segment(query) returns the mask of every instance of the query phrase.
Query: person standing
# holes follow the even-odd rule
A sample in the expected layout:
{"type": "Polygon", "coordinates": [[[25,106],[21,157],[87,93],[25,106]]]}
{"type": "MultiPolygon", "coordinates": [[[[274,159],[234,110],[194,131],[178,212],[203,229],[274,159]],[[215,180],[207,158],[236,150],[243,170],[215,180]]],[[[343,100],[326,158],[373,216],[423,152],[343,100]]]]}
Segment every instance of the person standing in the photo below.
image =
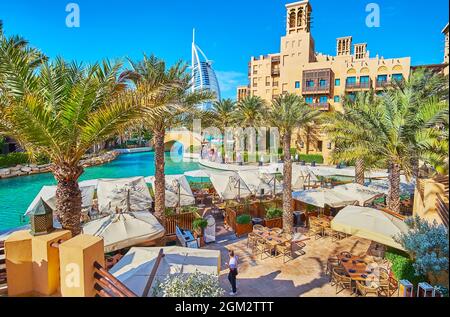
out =
{"type": "Polygon", "coordinates": [[[234,296],[237,294],[237,290],[236,283],[238,272],[238,262],[237,255],[236,257],[233,250],[229,250],[229,260],[228,264],[229,270],[228,279],[230,283],[232,288],[232,292],[230,292],[230,296],[234,296]]]}

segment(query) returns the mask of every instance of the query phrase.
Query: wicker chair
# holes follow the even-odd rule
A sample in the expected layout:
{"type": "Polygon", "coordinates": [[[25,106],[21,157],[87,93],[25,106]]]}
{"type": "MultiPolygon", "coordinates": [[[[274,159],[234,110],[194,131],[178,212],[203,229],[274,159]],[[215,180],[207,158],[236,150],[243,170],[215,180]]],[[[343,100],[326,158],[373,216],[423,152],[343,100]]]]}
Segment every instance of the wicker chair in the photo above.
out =
{"type": "Polygon", "coordinates": [[[332,258],[328,258],[326,268],[325,274],[330,276],[330,281],[331,283],[333,269],[338,267],[340,266],[339,259],[335,257],[330,257],[332,258]]]}
{"type": "Polygon", "coordinates": [[[287,256],[291,261],[293,258],[292,247],[291,243],[283,243],[285,244],[277,245],[276,247],[276,251],[277,255],[283,255],[283,263],[287,263],[286,258],[287,256]]]}
{"type": "Polygon", "coordinates": [[[369,295],[373,295],[377,297],[379,296],[379,287],[374,287],[368,286],[363,283],[359,281],[356,281],[356,294],[365,297],[369,295]]]}
{"type": "Polygon", "coordinates": [[[333,268],[333,273],[332,284],[334,283],[336,287],[336,294],[338,294],[344,290],[347,289],[351,290],[353,294],[354,293],[352,283],[352,279],[344,274],[346,272],[339,268],[333,268]]]}
{"type": "Polygon", "coordinates": [[[260,231],[264,230],[264,227],[262,225],[256,224],[258,225],[254,225],[253,228],[254,232],[256,230],[260,230],[260,231]]]}
{"type": "Polygon", "coordinates": [[[398,281],[394,278],[387,272],[387,270],[380,268],[379,275],[380,292],[383,296],[390,297],[397,291],[398,287],[398,281]]]}
{"type": "Polygon", "coordinates": [[[344,251],[340,253],[340,256],[348,258],[351,258],[353,256],[350,252],[344,251]]]}
{"type": "Polygon", "coordinates": [[[271,250],[269,245],[262,239],[258,239],[257,238],[255,247],[253,250],[256,256],[260,254],[261,256],[261,261],[263,258],[263,254],[268,255],[268,257],[271,257],[271,250]]]}
{"type": "Polygon", "coordinates": [[[258,238],[258,236],[257,235],[253,233],[249,233],[248,236],[247,243],[247,247],[248,249],[251,245],[252,248],[256,246],[256,242],[258,238]]]}

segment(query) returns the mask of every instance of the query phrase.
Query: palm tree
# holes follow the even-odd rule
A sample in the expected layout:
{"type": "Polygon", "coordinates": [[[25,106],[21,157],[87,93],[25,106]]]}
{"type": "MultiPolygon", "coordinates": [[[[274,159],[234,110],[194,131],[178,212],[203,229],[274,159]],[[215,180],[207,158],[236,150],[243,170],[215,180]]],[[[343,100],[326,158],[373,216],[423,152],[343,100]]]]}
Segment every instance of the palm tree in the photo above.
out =
{"type": "Polygon", "coordinates": [[[304,99],[294,94],[285,94],[275,99],[267,108],[264,114],[265,121],[272,126],[278,128],[283,143],[284,157],[284,168],[283,207],[283,223],[284,229],[288,232],[292,232],[293,228],[292,184],[292,160],[290,152],[292,134],[295,130],[303,127],[308,123],[319,117],[319,112],[311,109],[305,102],[304,99]]]}
{"type": "MultiPolygon", "coordinates": [[[[27,71],[24,82],[17,80],[10,75],[14,67],[6,72],[5,91],[9,104],[1,110],[5,123],[2,132],[14,138],[31,154],[43,154],[49,157],[52,163],[50,168],[57,182],[56,199],[56,214],[63,228],[71,231],[74,236],[81,232],[80,220],[82,200],[78,180],[84,169],[79,163],[85,153],[91,149],[93,145],[103,141],[127,127],[132,121],[140,116],[140,110],[133,101],[123,91],[124,85],[117,81],[120,64],[111,64],[107,62],[90,66],[67,63],[60,58],[53,63],[46,63],[36,72],[30,67],[27,71]]],[[[20,66],[27,61],[23,59],[18,61],[20,66]]]]}
{"type": "Polygon", "coordinates": [[[241,126],[248,127],[255,127],[255,125],[261,121],[262,117],[262,112],[264,108],[265,104],[264,100],[257,96],[247,96],[238,102],[237,105],[235,115],[235,119],[239,122],[241,126]]]}
{"type": "Polygon", "coordinates": [[[144,55],[143,60],[139,62],[130,61],[131,66],[131,70],[124,73],[122,77],[131,80],[136,87],[136,90],[140,91],[144,94],[148,93],[147,97],[142,106],[148,110],[142,118],[142,122],[153,134],[155,157],[155,215],[162,221],[164,221],[165,206],[165,174],[164,169],[165,163],[164,150],[164,142],[166,130],[172,128],[182,125],[190,116],[186,115],[197,111],[196,105],[214,98],[212,93],[204,91],[192,92],[192,76],[187,67],[183,62],[178,62],[169,68],[166,67],[166,63],[153,55],[149,57],[144,55]],[[157,108],[161,109],[161,111],[153,111],[157,108]]]}
{"type": "Polygon", "coordinates": [[[365,185],[365,173],[366,169],[374,167],[380,167],[384,166],[383,157],[379,157],[376,153],[370,151],[374,148],[364,147],[361,141],[366,137],[365,130],[366,122],[360,122],[359,117],[350,109],[357,108],[369,109],[377,104],[380,100],[373,91],[357,93],[353,98],[346,97],[343,101],[344,113],[336,112],[328,113],[324,118],[326,124],[324,129],[330,137],[332,142],[335,143],[335,148],[332,153],[333,162],[351,161],[355,162],[355,182],[361,185],[365,185]]]}
{"type": "Polygon", "coordinates": [[[236,104],[233,100],[229,99],[224,99],[219,101],[214,102],[211,110],[208,114],[212,125],[218,128],[222,131],[223,135],[222,150],[222,160],[225,160],[225,152],[224,148],[225,134],[227,128],[231,128],[235,121],[235,114],[236,104]]]}

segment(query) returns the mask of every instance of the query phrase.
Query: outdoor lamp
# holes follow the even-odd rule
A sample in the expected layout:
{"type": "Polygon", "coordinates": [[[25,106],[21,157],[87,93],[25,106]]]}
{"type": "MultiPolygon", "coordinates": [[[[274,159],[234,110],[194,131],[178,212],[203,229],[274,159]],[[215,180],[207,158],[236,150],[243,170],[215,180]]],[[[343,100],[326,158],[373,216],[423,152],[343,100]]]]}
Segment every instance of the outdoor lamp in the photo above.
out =
{"type": "Polygon", "coordinates": [[[30,217],[31,230],[30,231],[31,235],[36,236],[43,235],[51,233],[54,229],[53,224],[53,212],[50,206],[40,198],[39,202],[35,207],[30,213],[29,217],[30,217]]]}
{"type": "Polygon", "coordinates": [[[327,145],[327,147],[330,151],[332,148],[332,144],[330,141],[327,145]]]}

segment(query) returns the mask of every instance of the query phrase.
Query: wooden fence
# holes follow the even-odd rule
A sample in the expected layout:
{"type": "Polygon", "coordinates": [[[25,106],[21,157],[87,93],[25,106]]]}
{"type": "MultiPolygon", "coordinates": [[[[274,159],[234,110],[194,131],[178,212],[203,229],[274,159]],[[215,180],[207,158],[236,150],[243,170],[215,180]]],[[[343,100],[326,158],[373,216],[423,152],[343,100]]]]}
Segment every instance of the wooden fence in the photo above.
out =
{"type": "Polygon", "coordinates": [[[190,212],[188,213],[183,213],[167,216],[166,215],[165,224],[166,236],[175,236],[176,234],[176,228],[177,226],[182,229],[192,231],[193,229],[193,221],[198,218],[201,218],[199,214],[194,212],[190,212]]]}
{"type": "Polygon", "coordinates": [[[7,283],[6,264],[5,256],[4,241],[0,241],[0,288],[5,287],[7,283]]]}

